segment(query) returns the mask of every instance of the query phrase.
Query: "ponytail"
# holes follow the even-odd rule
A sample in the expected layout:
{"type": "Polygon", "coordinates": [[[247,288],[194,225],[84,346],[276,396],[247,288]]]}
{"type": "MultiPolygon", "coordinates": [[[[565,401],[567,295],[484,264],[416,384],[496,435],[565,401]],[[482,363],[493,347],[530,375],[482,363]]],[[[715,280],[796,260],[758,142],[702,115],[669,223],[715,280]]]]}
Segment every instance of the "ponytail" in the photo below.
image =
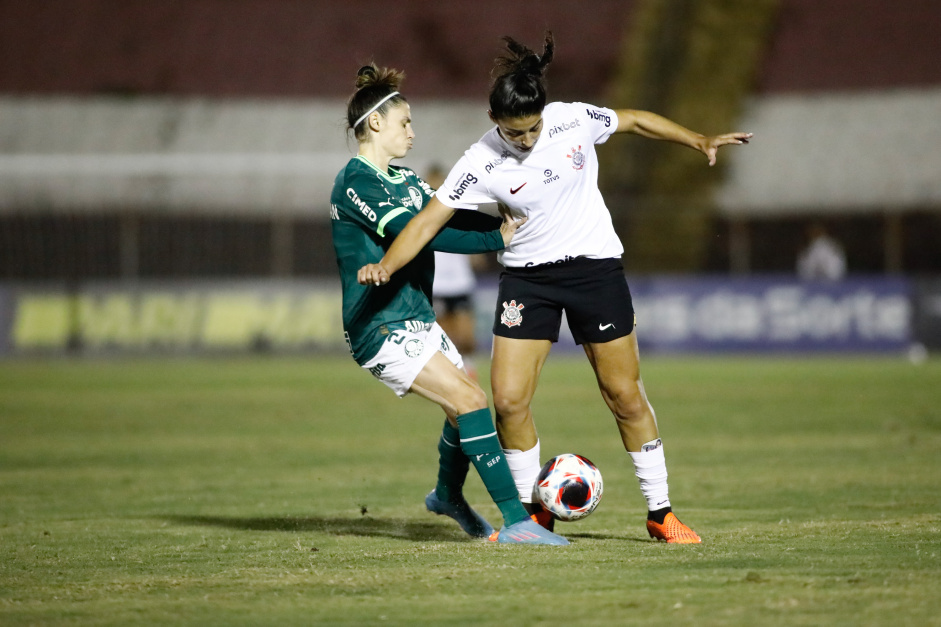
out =
{"type": "Polygon", "coordinates": [[[489,97],[490,111],[495,119],[519,118],[541,113],[545,106],[547,99],[544,74],[554,55],[554,42],[551,31],[546,33],[543,54],[539,55],[529,48],[508,36],[503,38],[509,53],[496,59],[494,70],[495,77],[489,97]]]}

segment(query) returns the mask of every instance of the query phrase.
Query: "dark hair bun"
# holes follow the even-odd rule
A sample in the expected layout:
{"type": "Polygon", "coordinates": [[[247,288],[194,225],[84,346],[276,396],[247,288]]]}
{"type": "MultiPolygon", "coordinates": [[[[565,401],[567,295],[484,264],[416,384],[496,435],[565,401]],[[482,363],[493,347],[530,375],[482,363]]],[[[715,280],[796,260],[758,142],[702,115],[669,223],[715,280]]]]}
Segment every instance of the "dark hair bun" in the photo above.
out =
{"type": "Polygon", "coordinates": [[[554,53],[554,41],[551,31],[547,31],[542,55],[538,54],[527,46],[508,36],[503,38],[507,49],[510,54],[500,57],[496,61],[496,71],[499,76],[517,73],[522,73],[539,77],[543,76],[546,68],[552,60],[554,53]]]}
{"type": "Polygon", "coordinates": [[[358,71],[355,85],[358,90],[369,87],[375,86],[387,90],[386,93],[397,90],[399,86],[404,78],[404,73],[392,68],[379,68],[374,64],[361,67],[358,71]]]}
{"type": "Polygon", "coordinates": [[[363,66],[358,70],[355,82],[356,90],[350,98],[347,105],[347,118],[348,128],[356,132],[356,127],[360,128],[359,140],[364,136],[362,116],[371,110],[375,110],[383,114],[390,107],[406,101],[405,97],[397,93],[400,85],[404,78],[404,73],[393,68],[379,67],[374,64],[363,66]]]}

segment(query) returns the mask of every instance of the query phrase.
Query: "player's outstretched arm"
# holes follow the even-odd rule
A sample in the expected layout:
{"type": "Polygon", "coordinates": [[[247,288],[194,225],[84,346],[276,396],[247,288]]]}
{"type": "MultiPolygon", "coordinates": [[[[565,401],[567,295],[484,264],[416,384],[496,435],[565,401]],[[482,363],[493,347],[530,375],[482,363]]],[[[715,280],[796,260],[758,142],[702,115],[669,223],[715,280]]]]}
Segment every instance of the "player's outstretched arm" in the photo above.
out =
{"type": "Polygon", "coordinates": [[[637,134],[649,138],[674,142],[698,150],[707,156],[710,166],[715,165],[718,148],[724,145],[732,144],[734,145],[747,144],[754,134],[745,132],[735,132],[712,136],[705,136],[690,130],[660,115],[647,111],[625,109],[617,111],[618,119],[618,125],[617,132],[624,132],[637,134]]]}
{"type": "Polygon", "coordinates": [[[433,197],[429,202],[417,215],[413,217],[395,239],[379,263],[364,265],[358,272],[357,281],[363,285],[373,284],[378,286],[388,282],[392,274],[411,261],[450,219],[454,211],[433,197]]]}
{"type": "MultiPolygon", "coordinates": [[[[410,219],[408,223],[395,239],[381,261],[375,264],[367,264],[358,271],[358,282],[363,285],[381,285],[388,282],[392,274],[412,260],[444,226],[454,213],[454,209],[446,206],[435,198],[434,198],[414,217],[410,219]]],[[[503,214],[503,222],[499,230],[503,240],[504,247],[508,245],[519,227],[526,222],[527,218],[514,218],[508,212],[503,214]]]]}

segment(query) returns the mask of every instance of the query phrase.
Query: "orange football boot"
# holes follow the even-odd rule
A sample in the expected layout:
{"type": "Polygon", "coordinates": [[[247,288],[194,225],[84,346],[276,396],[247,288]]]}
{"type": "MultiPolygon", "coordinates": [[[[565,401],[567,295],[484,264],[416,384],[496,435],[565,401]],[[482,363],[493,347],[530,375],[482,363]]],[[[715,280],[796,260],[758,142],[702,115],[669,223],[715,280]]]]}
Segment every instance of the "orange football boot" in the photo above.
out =
{"type": "Polygon", "coordinates": [[[670,543],[687,544],[697,544],[702,542],[699,536],[687,526],[680,521],[672,512],[668,512],[662,524],[657,523],[651,520],[646,520],[646,526],[649,534],[652,538],[670,543]]]}
{"type": "Polygon", "coordinates": [[[535,502],[537,503],[523,503],[523,505],[530,517],[538,524],[549,531],[554,531],[555,517],[547,510],[543,507],[541,503],[535,502]]]}

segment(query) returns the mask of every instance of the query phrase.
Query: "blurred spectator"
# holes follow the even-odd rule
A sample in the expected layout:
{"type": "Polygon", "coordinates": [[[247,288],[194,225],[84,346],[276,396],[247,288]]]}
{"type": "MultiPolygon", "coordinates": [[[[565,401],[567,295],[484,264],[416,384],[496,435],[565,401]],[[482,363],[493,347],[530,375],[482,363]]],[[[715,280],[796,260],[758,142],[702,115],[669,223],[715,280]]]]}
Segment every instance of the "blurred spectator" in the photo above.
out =
{"type": "Polygon", "coordinates": [[[844,250],[840,243],[829,235],[825,227],[819,223],[814,223],[808,229],[808,245],[798,254],[797,263],[797,273],[800,278],[806,280],[838,280],[844,277],[846,273],[846,259],[844,250]]]}
{"type": "MultiPolygon", "coordinates": [[[[437,321],[461,354],[464,359],[465,370],[472,379],[477,380],[474,358],[476,347],[476,321],[473,298],[473,293],[476,286],[475,269],[479,269],[484,260],[484,255],[465,255],[440,252],[435,251],[435,276],[433,286],[433,303],[437,321]]],[[[430,186],[436,189],[443,183],[446,173],[438,165],[432,165],[424,179],[430,186]]]]}

